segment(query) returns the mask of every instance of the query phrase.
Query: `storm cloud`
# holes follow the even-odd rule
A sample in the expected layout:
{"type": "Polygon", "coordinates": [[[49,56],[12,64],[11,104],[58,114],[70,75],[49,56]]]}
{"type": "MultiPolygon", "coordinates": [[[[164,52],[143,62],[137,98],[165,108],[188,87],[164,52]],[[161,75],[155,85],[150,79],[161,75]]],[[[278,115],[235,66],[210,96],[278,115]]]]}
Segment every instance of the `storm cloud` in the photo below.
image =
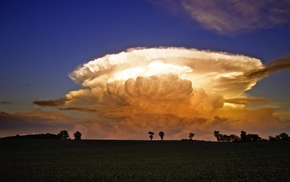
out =
{"type": "MultiPolygon", "coordinates": [[[[210,135],[209,130],[219,124],[225,128],[232,129],[241,125],[240,120],[228,114],[228,118],[224,118],[228,110],[240,110],[240,113],[246,112],[248,104],[270,102],[267,98],[253,98],[246,94],[258,81],[275,71],[289,67],[289,58],[278,60],[264,65],[259,59],[245,56],[221,52],[207,51],[193,49],[170,47],[162,47],[158,48],[133,48],[117,54],[109,54],[91,61],[80,66],[70,74],[71,79],[80,84],[83,88],[68,93],[64,99],[58,99],[50,101],[38,101],[34,104],[45,106],[56,106],[62,111],[75,111],[88,118],[83,126],[77,125],[87,131],[91,137],[95,133],[106,138],[130,138],[140,137],[140,130],[163,130],[169,132],[174,139],[189,131],[196,130],[206,136],[210,135]]],[[[274,119],[273,111],[271,111],[272,118],[274,119]]]]}
{"type": "Polygon", "coordinates": [[[89,62],[76,69],[70,76],[74,80],[85,88],[67,93],[67,106],[85,106],[86,108],[98,110],[100,114],[110,117],[117,117],[130,116],[133,114],[171,114],[180,117],[211,117],[210,113],[214,113],[218,109],[223,107],[224,99],[239,97],[247,90],[251,89],[260,78],[256,77],[249,78],[245,74],[255,72],[253,71],[265,69],[260,60],[240,55],[234,55],[227,53],[204,51],[194,49],[178,48],[142,48],[132,49],[116,54],[107,55],[89,62]]]}

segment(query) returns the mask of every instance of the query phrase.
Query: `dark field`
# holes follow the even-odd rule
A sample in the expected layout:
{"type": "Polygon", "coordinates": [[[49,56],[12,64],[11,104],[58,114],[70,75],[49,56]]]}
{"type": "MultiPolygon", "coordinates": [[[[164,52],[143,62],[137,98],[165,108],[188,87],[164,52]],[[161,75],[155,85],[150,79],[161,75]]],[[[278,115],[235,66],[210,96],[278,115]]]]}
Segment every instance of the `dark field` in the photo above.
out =
{"type": "Polygon", "coordinates": [[[290,142],[267,142],[245,143],[225,143],[182,141],[104,141],[84,140],[80,141],[64,140],[0,140],[0,181],[290,181],[290,142]]]}

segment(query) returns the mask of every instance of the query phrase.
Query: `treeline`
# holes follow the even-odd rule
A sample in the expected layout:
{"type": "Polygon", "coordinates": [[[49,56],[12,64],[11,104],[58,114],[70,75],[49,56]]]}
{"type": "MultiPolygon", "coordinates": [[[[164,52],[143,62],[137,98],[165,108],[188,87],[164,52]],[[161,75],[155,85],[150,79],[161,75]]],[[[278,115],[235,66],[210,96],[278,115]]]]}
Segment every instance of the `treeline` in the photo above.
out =
{"type": "MultiPolygon", "coordinates": [[[[240,136],[234,134],[230,134],[230,135],[220,133],[220,131],[214,131],[213,134],[215,138],[216,138],[218,142],[248,142],[267,141],[290,141],[290,138],[288,134],[284,132],[279,134],[280,135],[273,136],[269,136],[269,138],[267,139],[263,139],[257,134],[248,134],[244,131],[242,130],[240,134],[240,136]]],[[[67,130],[63,130],[56,134],[47,133],[45,134],[33,134],[21,135],[17,134],[16,136],[11,136],[0,138],[1,139],[58,139],[67,140],[71,139],[67,130]]],[[[188,135],[188,140],[187,138],[183,139],[180,140],[182,141],[188,141],[193,140],[193,139],[195,135],[192,131],[188,135]]],[[[81,140],[82,134],[78,131],[77,130],[74,134],[74,140],[81,140]]],[[[158,134],[161,140],[163,140],[165,135],[166,134],[162,131],[161,130],[158,134]]],[[[154,136],[154,132],[150,131],[148,132],[150,140],[153,140],[154,136]]]]}
{"type": "Polygon", "coordinates": [[[276,137],[270,136],[269,137],[269,141],[273,141],[286,140],[290,140],[290,137],[287,135],[289,134],[283,133],[280,134],[275,136],[276,137]]]}
{"type": "Polygon", "coordinates": [[[11,136],[1,138],[3,139],[59,139],[59,136],[55,134],[47,133],[45,134],[33,134],[21,135],[17,134],[16,136],[11,136]]]}
{"type": "MultiPolygon", "coordinates": [[[[290,142],[290,138],[287,133],[284,132],[274,137],[273,136],[269,136],[268,140],[267,139],[263,139],[257,134],[247,134],[246,131],[242,130],[240,134],[240,136],[234,134],[230,134],[230,135],[220,133],[220,131],[214,131],[213,134],[215,138],[216,138],[218,142],[249,142],[266,141],[275,141],[284,140],[282,141],[289,140],[290,142]]],[[[192,132],[191,131],[188,135],[188,138],[181,139],[181,141],[192,141],[195,136],[196,135],[192,132]]],[[[163,140],[165,135],[166,134],[162,131],[161,130],[158,134],[161,140],[163,140]]],[[[148,133],[150,140],[153,140],[154,136],[154,132],[150,131],[148,133]]]]}
{"type": "MultiPolygon", "coordinates": [[[[70,139],[69,133],[65,130],[61,130],[58,134],[45,133],[47,134],[33,134],[21,135],[17,134],[16,136],[11,136],[0,138],[3,139],[61,139],[65,140],[70,139]]],[[[81,138],[82,134],[78,131],[77,130],[74,134],[74,139],[77,140],[81,140],[81,138]]]]}
{"type": "Polygon", "coordinates": [[[214,135],[218,142],[249,142],[266,141],[276,141],[283,140],[283,141],[288,140],[290,141],[290,138],[287,133],[284,132],[280,134],[275,136],[276,137],[270,136],[269,136],[268,140],[267,139],[263,139],[257,134],[247,134],[246,131],[241,130],[240,136],[238,136],[234,134],[226,135],[227,134],[222,134],[218,131],[214,131],[213,135],[214,135]]]}
{"type": "MultiPolygon", "coordinates": [[[[196,135],[194,133],[190,132],[188,135],[188,139],[182,139],[182,141],[189,140],[193,140],[193,137],[196,135]]],[[[158,135],[162,141],[164,139],[165,133],[162,131],[161,130],[158,134],[158,135]]],[[[148,132],[150,140],[152,141],[154,137],[154,132],[150,131],[148,132]]]]}

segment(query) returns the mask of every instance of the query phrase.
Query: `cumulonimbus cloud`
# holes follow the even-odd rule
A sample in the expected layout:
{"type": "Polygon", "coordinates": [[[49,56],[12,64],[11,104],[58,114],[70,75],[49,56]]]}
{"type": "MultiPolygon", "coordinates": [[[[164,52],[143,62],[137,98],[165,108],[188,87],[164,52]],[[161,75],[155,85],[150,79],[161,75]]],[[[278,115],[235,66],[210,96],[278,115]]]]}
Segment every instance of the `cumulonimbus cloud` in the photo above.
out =
{"type": "Polygon", "coordinates": [[[254,85],[260,78],[254,77],[250,79],[244,74],[265,68],[259,60],[241,55],[234,55],[227,53],[223,53],[181,48],[138,48],[115,54],[109,55],[96,59],[85,64],[74,71],[70,76],[75,81],[82,84],[85,89],[70,92],[66,96],[69,101],[66,102],[68,106],[81,106],[96,110],[102,115],[110,117],[124,117],[133,115],[156,114],[171,114],[180,117],[206,117],[216,110],[223,106],[225,98],[231,98],[239,96],[254,85]]]}
{"type": "Polygon", "coordinates": [[[197,0],[179,0],[175,1],[167,0],[157,0],[157,2],[149,1],[156,5],[165,7],[172,11],[177,9],[184,12],[192,19],[197,22],[202,26],[207,29],[215,31],[219,33],[228,34],[237,33],[259,29],[270,28],[275,26],[284,24],[289,23],[290,19],[290,0],[265,0],[261,1],[251,0],[242,1],[230,0],[225,1],[205,0],[201,1],[197,0]]]}
{"type": "Polygon", "coordinates": [[[139,130],[165,130],[173,136],[178,137],[180,133],[186,133],[189,127],[200,131],[204,131],[219,123],[227,128],[236,118],[220,119],[220,113],[228,113],[222,110],[229,107],[236,108],[253,103],[269,102],[269,99],[248,97],[244,93],[250,89],[261,79],[273,72],[289,67],[290,60],[287,58],[263,65],[259,59],[244,56],[221,52],[205,51],[193,49],[170,47],[162,47],[158,48],[133,48],[117,54],[110,54],[93,60],[80,66],[70,74],[71,79],[82,85],[82,89],[69,92],[64,99],[58,99],[50,101],[39,101],[34,103],[43,106],[58,106],[60,110],[78,111],[97,119],[88,120],[84,125],[89,127],[88,132],[98,127],[109,131],[96,131],[103,136],[114,138],[129,138],[139,136],[139,130]]]}

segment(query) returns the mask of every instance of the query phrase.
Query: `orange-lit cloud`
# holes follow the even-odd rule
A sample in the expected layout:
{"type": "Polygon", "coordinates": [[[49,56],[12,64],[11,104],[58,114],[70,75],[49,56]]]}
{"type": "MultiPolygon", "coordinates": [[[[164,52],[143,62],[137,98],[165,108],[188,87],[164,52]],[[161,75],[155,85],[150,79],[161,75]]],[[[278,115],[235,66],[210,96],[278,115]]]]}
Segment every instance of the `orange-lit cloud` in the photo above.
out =
{"type": "Polygon", "coordinates": [[[225,99],[224,101],[225,103],[238,104],[242,104],[244,105],[250,103],[254,103],[265,102],[269,102],[269,100],[264,98],[233,98],[231,99],[225,99]]]}
{"type": "MultiPolygon", "coordinates": [[[[262,107],[253,109],[243,108],[226,107],[218,111],[218,115],[220,115],[232,121],[228,123],[228,128],[226,128],[219,126],[219,130],[223,131],[228,132],[236,131],[237,134],[242,129],[248,132],[253,133],[257,133],[266,139],[270,135],[276,135],[282,132],[290,132],[290,120],[288,119],[284,120],[280,119],[281,113],[275,111],[271,108],[266,108],[262,107]]],[[[289,112],[288,117],[289,119],[289,112]]]]}
{"type": "Polygon", "coordinates": [[[261,1],[251,0],[243,1],[229,0],[225,1],[205,0],[201,1],[195,0],[157,0],[151,1],[147,0],[155,5],[167,8],[171,11],[176,12],[182,12],[205,28],[211,30],[221,33],[225,34],[226,33],[237,33],[259,29],[268,28],[289,23],[290,15],[290,0],[281,0],[277,1],[273,0],[265,0],[261,1]]]}
{"type": "Polygon", "coordinates": [[[224,99],[234,98],[239,96],[256,84],[257,80],[261,78],[256,77],[248,78],[246,74],[265,68],[258,59],[248,57],[241,55],[233,55],[226,53],[222,53],[181,48],[153,48],[149,49],[141,48],[129,50],[118,54],[108,55],[89,62],[78,68],[70,75],[72,79],[81,84],[86,88],[79,90],[70,92],[66,96],[68,100],[65,105],[70,108],[84,107],[91,110],[96,110],[95,115],[107,117],[126,117],[140,115],[162,115],[166,114],[181,118],[205,118],[209,119],[213,117],[217,109],[222,108],[224,103],[224,99]]]}
{"type": "Polygon", "coordinates": [[[84,64],[69,75],[73,80],[82,85],[82,89],[69,92],[64,98],[50,101],[38,101],[34,103],[43,106],[56,106],[62,111],[67,111],[79,113],[83,121],[78,120],[74,125],[74,130],[83,130],[83,136],[91,138],[109,138],[144,139],[149,131],[164,130],[168,139],[183,139],[189,132],[195,131],[201,139],[211,139],[213,130],[233,131],[238,132],[243,129],[252,129],[260,127],[264,134],[269,126],[276,131],[289,124],[283,124],[272,108],[264,109],[260,103],[272,103],[267,98],[256,98],[247,96],[245,92],[250,89],[261,79],[273,72],[289,67],[289,59],[277,60],[264,66],[258,59],[245,56],[219,52],[203,51],[194,49],[178,48],[140,48],[132,49],[116,54],[107,55],[84,64]],[[249,109],[248,104],[259,104],[255,108],[249,109]]]}

